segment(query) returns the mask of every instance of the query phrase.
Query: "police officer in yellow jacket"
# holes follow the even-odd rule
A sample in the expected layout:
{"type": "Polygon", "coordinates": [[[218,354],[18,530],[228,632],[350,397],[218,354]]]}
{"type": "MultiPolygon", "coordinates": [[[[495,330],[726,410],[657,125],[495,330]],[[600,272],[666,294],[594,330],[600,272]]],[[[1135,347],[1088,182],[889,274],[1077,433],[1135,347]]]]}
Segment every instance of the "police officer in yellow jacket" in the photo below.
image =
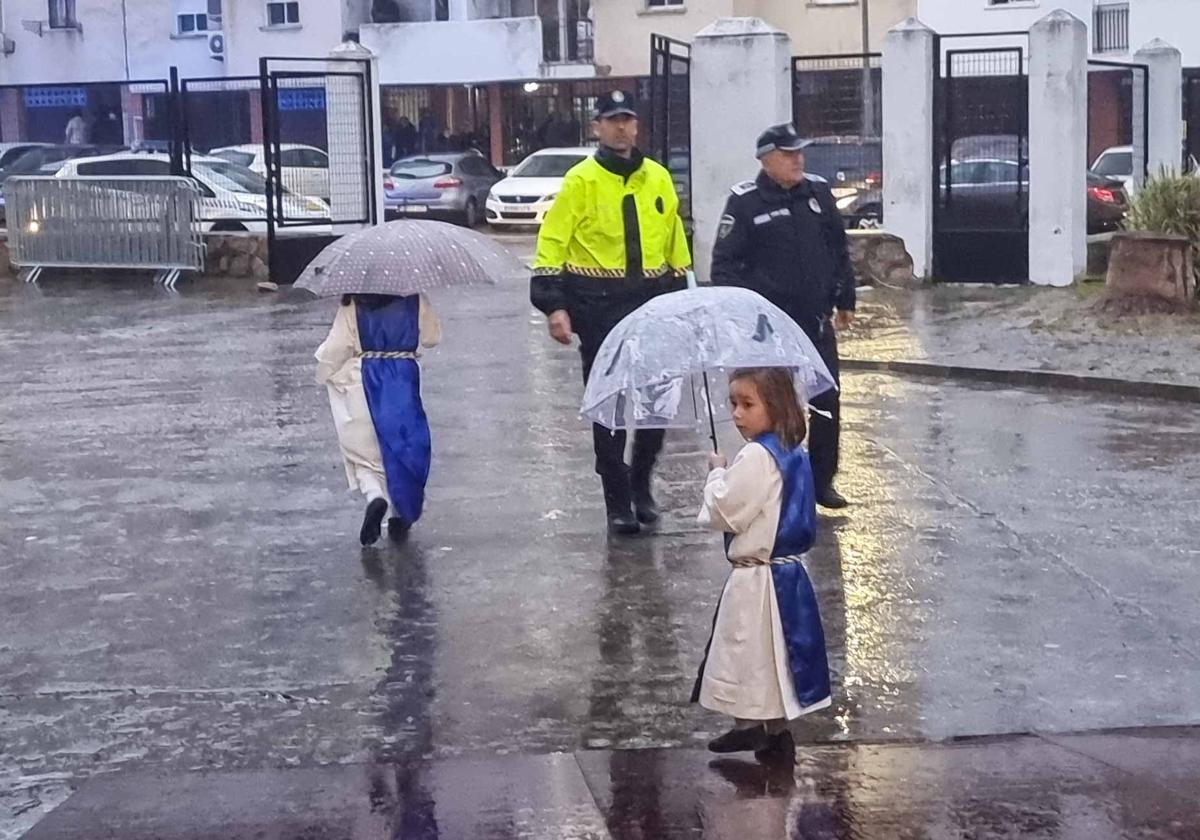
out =
{"type": "MultiPolygon", "coordinates": [[[[596,154],[570,170],[540,230],[531,284],[531,303],[547,316],[550,336],[569,346],[572,334],[579,336],[585,383],[602,342],[617,322],[656,295],[684,288],[691,260],[670,172],[637,150],[637,115],[627,95],[617,91],[600,98],[592,124],[601,144],[596,154]]],[[[625,464],[626,435],[596,425],[593,430],[597,472],[602,479],[610,532],[636,534],[642,525],[653,525],[660,518],[651,491],[651,474],[664,439],[663,430],[640,430],[635,433],[631,466],[625,464]]]]}

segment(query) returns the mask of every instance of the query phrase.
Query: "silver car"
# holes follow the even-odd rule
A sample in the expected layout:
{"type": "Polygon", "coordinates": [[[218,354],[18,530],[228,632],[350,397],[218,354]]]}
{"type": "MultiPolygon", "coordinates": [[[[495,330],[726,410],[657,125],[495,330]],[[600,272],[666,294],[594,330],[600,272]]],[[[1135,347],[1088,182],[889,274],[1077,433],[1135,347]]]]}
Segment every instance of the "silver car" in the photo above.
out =
{"type": "Polygon", "coordinates": [[[473,228],[479,222],[491,187],[504,177],[478,151],[411,156],[396,162],[384,178],[386,217],[390,219],[405,217],[429,217],[449,219],[473,228]]]}

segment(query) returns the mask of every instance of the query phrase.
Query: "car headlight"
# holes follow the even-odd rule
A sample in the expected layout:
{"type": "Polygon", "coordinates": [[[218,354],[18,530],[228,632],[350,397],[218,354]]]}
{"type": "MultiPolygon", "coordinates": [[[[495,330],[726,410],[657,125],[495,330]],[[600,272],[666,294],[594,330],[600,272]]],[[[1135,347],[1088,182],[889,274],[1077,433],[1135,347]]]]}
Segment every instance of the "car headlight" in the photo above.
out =
{"type": "Polygon", "coordinates": [[[325,212],[326,208],[322,203],[314,199],[309,198],[306,202],[306,210],[314,212],[325,212]]]}
{"type": "Polygon", "coordinates": [[[857,201],[858,197],[857,195],[849,195],[837,200],[836,204],[837,210],[845,210],[849,208],[857,201]]]}
{"type": "Polygon", "coordinates": [[[543,201],[552,201],[556,199],[558,193],[555,193],[544,196],[543,201]]]}

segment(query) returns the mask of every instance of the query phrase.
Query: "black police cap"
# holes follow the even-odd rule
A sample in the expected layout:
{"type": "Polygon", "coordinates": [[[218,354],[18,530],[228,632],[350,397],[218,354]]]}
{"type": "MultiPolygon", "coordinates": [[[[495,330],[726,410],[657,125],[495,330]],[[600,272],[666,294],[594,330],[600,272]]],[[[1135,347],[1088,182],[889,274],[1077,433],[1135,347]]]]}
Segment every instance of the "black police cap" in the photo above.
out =
{"type": "Polygon", "coordinates": [[[794,151],[802,149],[805,142],[799,137],[791,124],[781,124],[769,128],[758,137],[756,145],[756,157],[761,159],[765,154],[775,150],[794,151]]]}
{"type": "Polygon", "coordinates": [[[594,115],[595,119],[603,119],[620,115],[639,116],[633,106],[631,97],[625,92],[618,90],[602,96],[598,99],[594,115]]]}

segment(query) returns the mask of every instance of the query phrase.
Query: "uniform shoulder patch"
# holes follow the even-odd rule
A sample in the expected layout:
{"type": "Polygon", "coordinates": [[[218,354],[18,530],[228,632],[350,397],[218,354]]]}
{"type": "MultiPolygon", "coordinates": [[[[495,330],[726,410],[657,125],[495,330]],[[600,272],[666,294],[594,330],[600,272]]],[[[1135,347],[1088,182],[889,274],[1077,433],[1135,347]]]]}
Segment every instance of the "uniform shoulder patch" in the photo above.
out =
{"type": "Polygon", "coordinates": [[[725,239],[732,233],[736,223],[735,216],[728,214],[724,214],[721,218],[718,225],[717,238],[718,241],[725,239]]]}
{"type": "Polygon", "coordinates": [[[744,195],[757,189],[757,185],[756,182],[751,180],[742,182],[733,186],[730,190],[736,195],[744,195]]]}

